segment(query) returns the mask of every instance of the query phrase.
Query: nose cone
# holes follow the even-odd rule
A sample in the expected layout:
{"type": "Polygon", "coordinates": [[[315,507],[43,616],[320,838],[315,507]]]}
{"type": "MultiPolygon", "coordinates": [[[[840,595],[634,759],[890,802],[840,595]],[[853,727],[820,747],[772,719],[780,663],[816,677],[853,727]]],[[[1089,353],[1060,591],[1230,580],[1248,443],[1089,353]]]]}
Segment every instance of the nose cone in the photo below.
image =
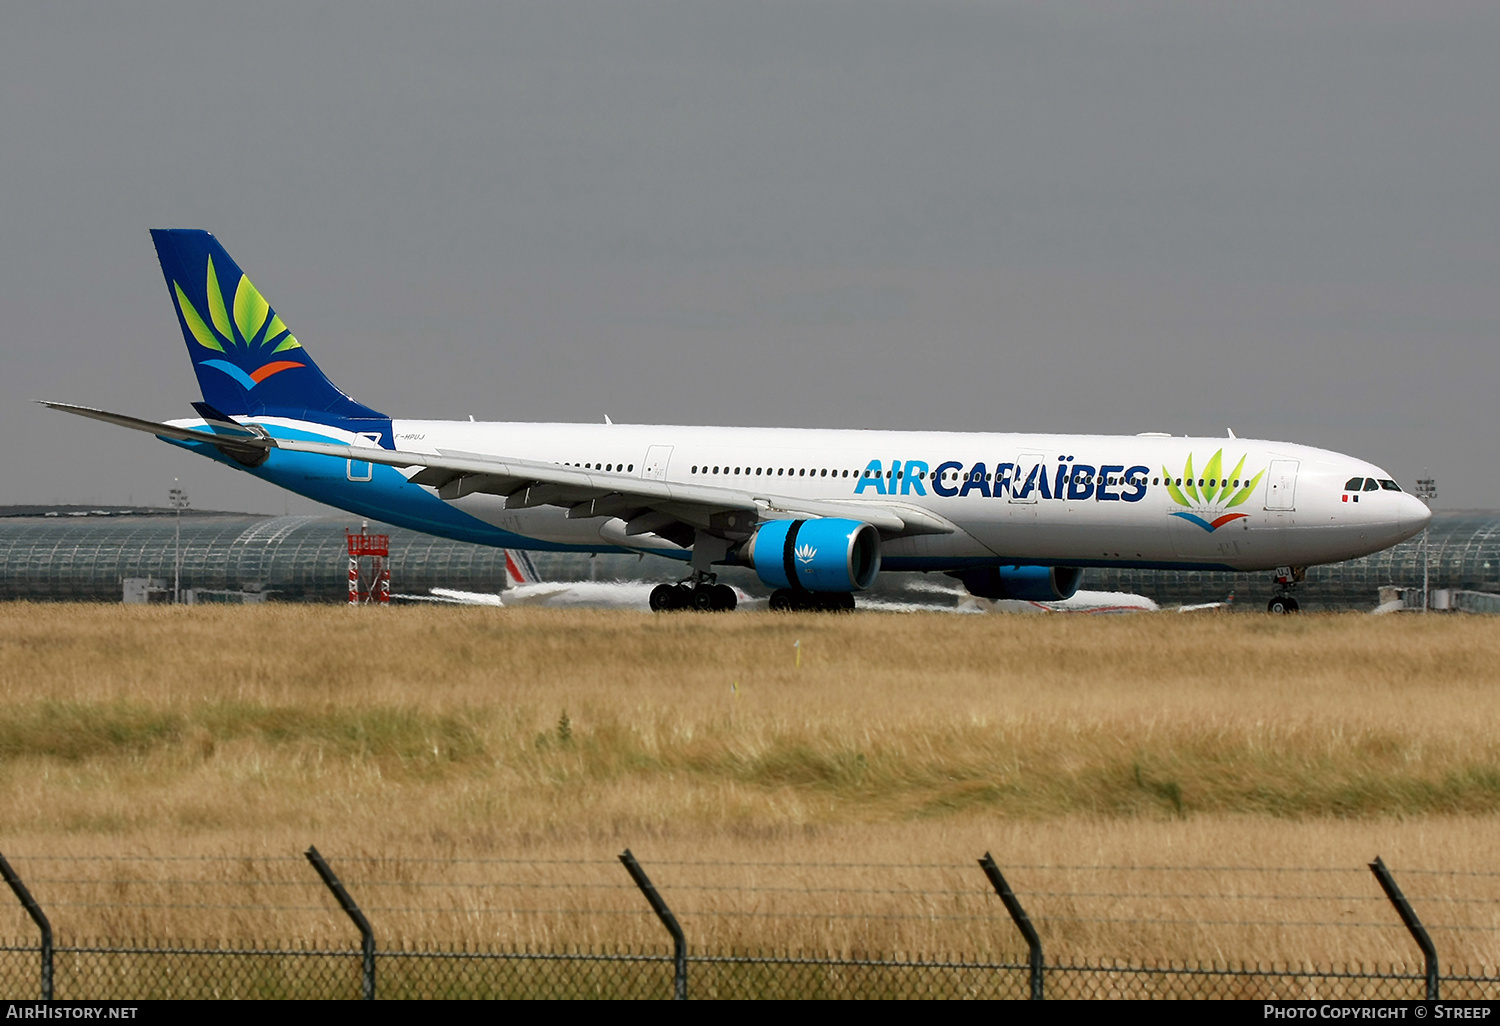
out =
{"type": "Polygon", "coordinates": [[[1408,538],[1420,532],[1429,525],[1432,515],[1431,511],[1423,501],[1408,493],[1401,493],[1398,497],[1398,528],[1404,538],[1408,538]]]}

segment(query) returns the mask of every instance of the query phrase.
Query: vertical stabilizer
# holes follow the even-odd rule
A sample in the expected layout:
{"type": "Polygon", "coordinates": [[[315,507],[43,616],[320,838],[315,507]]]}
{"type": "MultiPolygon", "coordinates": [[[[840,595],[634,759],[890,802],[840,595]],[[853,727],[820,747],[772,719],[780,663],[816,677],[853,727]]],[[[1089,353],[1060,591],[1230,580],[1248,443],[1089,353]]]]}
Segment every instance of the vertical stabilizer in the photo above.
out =
{"type": "Polygon", "coordinates": [[[507,575],[509,586],[513,587],[521,585],[540,583],[540,576],[528,553],[522,550],[505,549],[505,554],[507,575]]]}
{"type": "MultiPolygon", "coordinates": [[[[206,404],[231,416],[282,416],[360,430],[370,421],[389,423],[389,418],[352,399],[331,383],[255,286],[209,232],[193,229],[152,229],[151,234],[206,404]]],[[[381,443],[391,444],[388,430],[382,430],[381,443]]]]}

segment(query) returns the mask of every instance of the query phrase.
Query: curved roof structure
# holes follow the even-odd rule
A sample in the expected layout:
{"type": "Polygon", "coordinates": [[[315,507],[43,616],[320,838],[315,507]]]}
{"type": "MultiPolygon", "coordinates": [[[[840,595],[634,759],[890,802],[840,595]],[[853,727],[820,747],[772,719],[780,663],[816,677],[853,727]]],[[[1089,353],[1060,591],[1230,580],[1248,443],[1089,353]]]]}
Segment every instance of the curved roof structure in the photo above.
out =
{"type": "MultiPolygon", "coordinates": [[[[170,511],[28,507],[0,511],[0,599],[120,601],[123,578],[148,577],[172,580],[178,521],[170,511]]],[[[181,515],[181,580],[183,588],[264,592],[280,600],[339,602],[347,597],[346,529],[358,531],[360,522],[352,516],[270,516],[192,511],[181,515]]],[[[423,595],[433,586],[480,592],[501,591],[505,580],[504,550],[458,542],[375,523],[369,530],[390,535],[393,591],[423,595]]],[[[1430,529],[1431,587],[1500,593],[1500,512],[1437,513],[1430,529]]],[[[1310,568],[1296,595],[1305,608],[1373,608],[1381,586],[1420,587],[1422,576],[1420,536],[1379,554],[1341,564],[1310,568]]],[[[1237,602],[1254,608],[1272,595],[1269,575],[1173,571],[1089,570],[1083,585],[1086,589],[1136,592],[1165,605],[1221,601],[1232,592],[1237,602]]],[[[543,576],[552,579],[677,579],[682,569],[674,562],[621,555],[534,553],[543,576]]],[[[904,575],[885,575],[875,590],[880,595],[899,594],[904,575]]],[[[730,573],[735,584],[756,591],[753,573],[730,573]]]]}
{"type": "MultiPolygon", "coordinates": [[[[0,518],[0,599],[119,601],[124,578],[149,577],[172,580],[178,549],[178,519],[169,513],[97,513],[0,518]]],[[[298,601],[339,601],[346,598],[348,557],[344,529],[360,530],[356,518],[183,513],[180,523],[181,582],[184,588],[266,592],[279,599],[298,601]]],[[[391,570],[398,590],[443,586],[476,591],[499,591],[504,581],[504,550],[459,543],[374,523],[370,531],[391,534],[391,570]]]]}

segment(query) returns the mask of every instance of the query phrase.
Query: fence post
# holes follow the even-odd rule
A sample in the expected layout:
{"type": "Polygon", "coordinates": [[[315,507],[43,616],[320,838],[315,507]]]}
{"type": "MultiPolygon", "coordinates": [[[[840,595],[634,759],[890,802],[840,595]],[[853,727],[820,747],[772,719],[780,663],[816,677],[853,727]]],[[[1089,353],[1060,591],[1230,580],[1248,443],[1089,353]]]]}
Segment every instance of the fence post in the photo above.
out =
{"type": "Polygon", "coordinates": [[[41,999],[50,1001],[53,997],[53,934],[49,921],[22,881],[2,854],[0,854],[0,873],[40,931],[41,937],[40,949],[41,967],[41,999]]]}
{"type": "Polygon", "coordinates": [[[376,944],[373,930],[365,917],[315,846],[310,846],[305,855],[345,912],[360,931],[362,942],[363,964],[363,1000],[375,999],[375,962],[376,944]]]}
{"type": "Polygon", "coordinates": [[[1043,971],[1044,963],[1041,941],[1027,914],[1003,876],[991,854],[987,851],[979,863],[1029,947],[1030,985],[1030,1000],[1043,1001],[1043,971]]]}
{"type": "Polygon", "coordinates": [[[659,894],[630,850],[626,850],[618,857],[634,882],[644,895],[655,913],[670,933],[674,942],[674,1000],[687,1000],[687,947],[684,933],[674,915],[659,894]]]}
{"type": "Polygon", "coordinates": [[[1426,1001],[1436,1001],[1439,997],[1439,968],[1436,950],[1424,926],[1399,888],[1390,872],[1378,855],[1369,866],[1406,927],[1416,941],[1424,956],[1425,968],[1426,1001]]]}

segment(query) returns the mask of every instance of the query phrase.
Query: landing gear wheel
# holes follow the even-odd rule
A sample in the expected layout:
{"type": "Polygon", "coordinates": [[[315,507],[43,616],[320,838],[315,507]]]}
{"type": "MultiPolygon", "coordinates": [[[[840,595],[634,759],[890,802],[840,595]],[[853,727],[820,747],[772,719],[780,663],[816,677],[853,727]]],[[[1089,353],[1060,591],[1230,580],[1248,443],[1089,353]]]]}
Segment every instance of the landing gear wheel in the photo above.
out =
{"type": "Polygon", "coordinates": [[[715,590],[712,586],[702,586],[692,590],[691,595],[691,608],[704,612],[712,611],[717,608],[715,590]]]}
{"type": "Polygon", "coordinates": [[[792,611],[797,608],[796,599],[796,593],[790,589],[776,589],[769,598],[769,608],[774,611],[792,611]]]}
{"type": "Polygon", "coordinates": [[[717,611],[729,612],[735,610],[737,603],[737,597],[733,588],[727,585],[717,584],[709,587],[713,599],[711,608],[717,611]]]}
{"type": "Polygon", "coordinates": [[[677,589],[675,585],[661,584],[652,589],[649,600],[650,609],[654,612],[672,611],[679,608],[677,589]]]}
{"type": "Polygon", "coordinates": [[[1289,596],[1276,596],[1271,599],[1267,608],[1269,613],[1280,615],[1295,613],[1299,611],[1299,606],[1295,599],[1289,596]]]}

